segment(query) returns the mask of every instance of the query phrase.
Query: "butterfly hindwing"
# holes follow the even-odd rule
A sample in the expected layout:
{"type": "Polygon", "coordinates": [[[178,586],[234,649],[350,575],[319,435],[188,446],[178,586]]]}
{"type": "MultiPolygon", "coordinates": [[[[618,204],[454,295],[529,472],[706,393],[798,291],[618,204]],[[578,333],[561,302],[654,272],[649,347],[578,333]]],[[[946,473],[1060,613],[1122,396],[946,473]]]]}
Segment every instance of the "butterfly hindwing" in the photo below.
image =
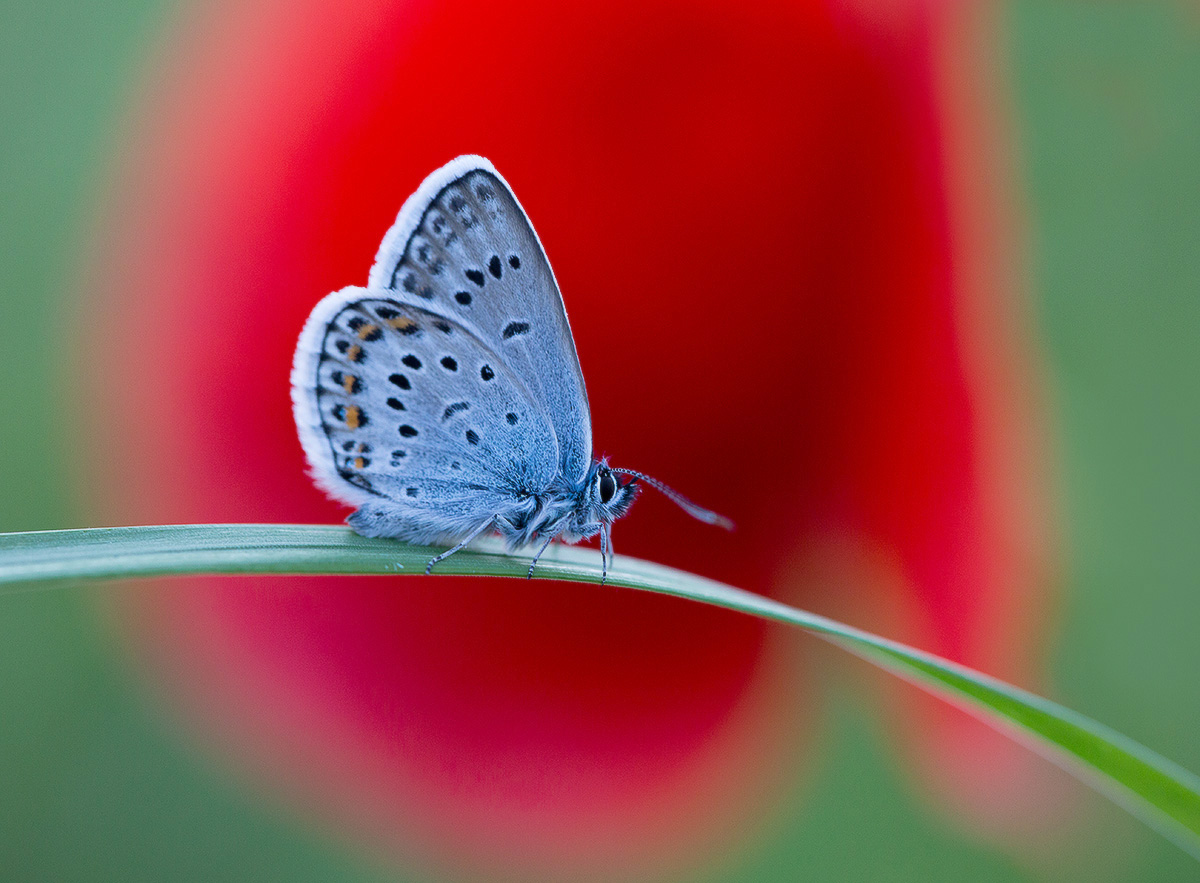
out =
{"type": "Polygon", "coordinates": [[[331,294],[316,307],[302,335],[293,370],[293,399],[303,447],[320,485],[336,499],[381,515],[386,523],[372,531],[425,543],[462,534],[494,515],[523,509],[531,494],[550,485],[558,471],[560,459],[551,419],[503,357],[452,316],[399,300],[394,292],[352,288],[331,294]]]}
{"type": "Polygon", "coordinates": [[[498,355],[523,382],[536,403],[550,416],[559,453],[561,474],[569,482],[580,481],[591,461],[591,427],[586,391],[561,295],[540,241],[508,185],[485,158],[464,155],[431,175],[405,204],[381,246],[368,283],[371,289],[393,289],[400,300],[426,306],[454,319],[498,355]]]}

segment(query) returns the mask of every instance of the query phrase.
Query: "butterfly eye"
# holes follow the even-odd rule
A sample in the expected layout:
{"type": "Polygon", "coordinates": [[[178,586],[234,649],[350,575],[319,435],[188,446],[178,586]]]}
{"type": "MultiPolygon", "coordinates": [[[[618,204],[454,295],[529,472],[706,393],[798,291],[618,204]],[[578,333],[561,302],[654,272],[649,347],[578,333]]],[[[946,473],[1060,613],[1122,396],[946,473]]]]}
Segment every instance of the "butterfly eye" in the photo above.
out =
{"type": "Polygon", "coordinates": [[[600,501],[605,504],[609,503],[615,494],[617,484],[611,473],[605,472],[600,475],[598,486],[600,501]]]}

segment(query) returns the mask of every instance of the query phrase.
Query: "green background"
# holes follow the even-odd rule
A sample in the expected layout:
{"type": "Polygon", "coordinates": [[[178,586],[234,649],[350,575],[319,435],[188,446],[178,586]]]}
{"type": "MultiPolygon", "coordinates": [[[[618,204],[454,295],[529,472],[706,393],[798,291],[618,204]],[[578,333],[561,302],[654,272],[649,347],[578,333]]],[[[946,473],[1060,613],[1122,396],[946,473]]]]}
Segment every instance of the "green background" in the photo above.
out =
{"type": "MultiPolygon", "coordinates": [[[[1028,2],[1006,5],[1001,16],[1017,133],[1038,344],[1044,355],[1062,513],[1064,584],[1051,663],[1052,696],[1200,772],[1200,323],[1200,13],[1182,3],[1128,6],[1028,2]]],[[[98,594],[121,589],[92,587],[0,595],[0,880],[384,880],[395,875],[222,777],[179,740],[119,657],[96,604],[98,594]]],[[[93,220],[104,173],[150,50],[174,7],[159,0],[53,0],[0,6],[0,531],[81,525],[68,484],[78,431],[65,407],[74,362],[65,350],[80,322],[70,286],[82,233],[93,220]]],[[[825,649],[812,662],[825,675],[818,699],[827,706],[804,784],[778,825],[706,879],[989,880],[1200,880],[1200,866],[1116,808],[1079,787],[1086,828],[1049,854],[988,844],[961,834],[903,780],[879,717],[825,649]]]]}

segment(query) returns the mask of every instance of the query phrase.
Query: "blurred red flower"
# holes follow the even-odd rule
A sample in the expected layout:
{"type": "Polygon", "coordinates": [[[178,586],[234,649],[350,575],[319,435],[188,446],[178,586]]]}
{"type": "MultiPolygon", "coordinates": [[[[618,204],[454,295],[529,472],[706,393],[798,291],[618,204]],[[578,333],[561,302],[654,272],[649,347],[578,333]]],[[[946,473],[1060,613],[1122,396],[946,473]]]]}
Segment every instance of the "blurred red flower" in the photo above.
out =
{"type": "MultiPolygon", "coordinates": [[[[364,280],[382,233],[423,175],[462,152],[488,155],[513,185],[540,232],[563,288],[589,388],[599,454],[656,475],[739,522],[730,537],[691,521],[661,500],[646,496],[616,530],[617,549],[841,614],[1026,685],[1036,681],[1038,565],[1018,292],[998,193],[1002,103],[987,92],[988,22],[956,5],[610,1],[603,4],[256,0],[196,6],[163,51],[106,211],[87,282],[99,299],[88,320],[104,515],[110,522],[335,521],[345,516],[307,480],[289,409],[287,375],[294,341],[308,311],[325,292],[364,280]],[[815,592],[831,579],[845,596],[815,592]]],[[[691,860],[699,843],[726,844],[762,817],[792,781],[808,717],[792,636],[727,613],[611,588],[457,579],[190,580],[134,596],[137,642],[189,718],[274,788],[368,843],[431,861],[533,870],[642,868],[691,860]]],[[[1031,761],[964,717],[905,699],[899,713],[924,782],[997,824],[1032,818],[1031,761]]]]}

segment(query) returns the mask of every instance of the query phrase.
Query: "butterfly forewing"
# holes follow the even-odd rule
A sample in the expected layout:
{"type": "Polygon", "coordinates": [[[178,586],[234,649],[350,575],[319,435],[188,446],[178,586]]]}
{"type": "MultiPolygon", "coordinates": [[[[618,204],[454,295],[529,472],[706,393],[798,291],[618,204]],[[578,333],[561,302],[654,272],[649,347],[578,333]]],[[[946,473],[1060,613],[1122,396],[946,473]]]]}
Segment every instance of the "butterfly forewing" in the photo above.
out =
{"type": "Polygon", "coordinates": [[[581,479],[591,460],[591,429],[586,393],[563,302],[539,239],[510,188],[486,160],[478,157],[462,157],[430,176],[403,208],[394,226],[385,238],[370,277],[371,289],[390,288],[402,302],[424,305],[454,319],[506,363],[523,382],[534,402],[551,419],[562,476],[570,483],[581,479]]]}

